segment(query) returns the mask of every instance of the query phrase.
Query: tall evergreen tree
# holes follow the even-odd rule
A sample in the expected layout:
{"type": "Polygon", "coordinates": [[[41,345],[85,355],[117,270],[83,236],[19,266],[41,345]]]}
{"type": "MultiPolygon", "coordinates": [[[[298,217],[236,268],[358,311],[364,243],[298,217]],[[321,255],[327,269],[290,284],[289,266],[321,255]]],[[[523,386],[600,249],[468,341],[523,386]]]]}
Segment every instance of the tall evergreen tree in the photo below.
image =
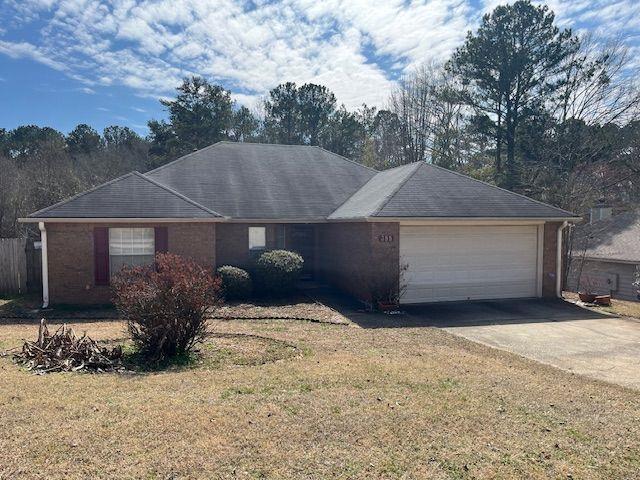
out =
{"type": "Polygon", "coordinates": [[[260,126],[260,121],[246,106],[242,106],[233,112],[231,129],[230,134],[231,139],[237,142],[243,142],[255,140],[257,138],[260,126]]]}
{"type": "Polygon", "coordinates": [[[554,14],[545,6],[533,6],[529,0],[519,0],[512,4],[498,7],[483,17],[482,24],[475,33],[469,32],[464,45],[457,49],[448,66],[468,87],[468,101],[479,113],[488,117],[492,123],[493,136],[495,140],[495,171],[497,183],[509,188],[517,188],[519,184],[519,168],[516,156],[517,132],[522,121],[562,85],[562,74],[568,66],[566,60],[578,47],[578,41],[569,30],[561,30],[554,25],[554,14]],[[506,157],[503,162],[503,151],[506,147],[506,157]]]}
{"type": "Polygon", "coordinates": [[[77,154],[89,154],[97,152],[102,146],[102,138],[95,129],[86,124],[78,124],[67,136],[66,141],[69,151],[72,155],[77,154]]]}
{"type": "Polygon", "coordinates": [[[218,85],[211,84],[203,78],[194,76],[183,80],[182,84],[177,88],[178,94],[174,100],[161,100],[162,105],[166,106],[169,116],[169,122],[163,122],[153,121],[149,122],[150,134],[153,144],[153,150],[154,154],[168,155],[183,154],[196,149],[202,148],[211,144],[228,138],[233,115],[233,102],[229,91],[218,85]]]}
{"type": "Polygon", "coordinates": [[[336,109],[336,99],[334,94],[324,86],[309,83],[298,87],[292,82],[287,82],[272,89],[264,103],[265,117],[265,133],[268,140],[275,143],[292,144],[320,145],[322,137],[336,109]]]}
{"type": "Polygon", "coordinates": [[[336,99],[334,94],[324,86],[313,84],[303,84],[298,91],[298,107],[300,111],[300,117],[302,130],[301,134],[305,142],[310,145],[319,145],[320,137],[329,123],[331,115],[335,112],[336,99]]]}
{"type": "Polygon", "coordinates": [[[301,115],[298,97],[298,89],[295,83],[291,82],[287,82],[276,87],[269,92],[268,98],[264,101],[265,119],[265,133],[268,141],[275,143],[290,144],[301,144],[302,140],[301,115]]]}

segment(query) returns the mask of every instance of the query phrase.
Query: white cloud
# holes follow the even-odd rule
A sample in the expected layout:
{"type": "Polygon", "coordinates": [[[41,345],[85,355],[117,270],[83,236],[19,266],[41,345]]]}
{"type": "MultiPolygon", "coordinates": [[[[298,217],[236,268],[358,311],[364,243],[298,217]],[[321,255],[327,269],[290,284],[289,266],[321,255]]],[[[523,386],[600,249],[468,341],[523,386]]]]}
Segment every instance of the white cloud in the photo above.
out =
{"type": "Polygon", "coordinates": [[[27,42],[12,42],[0,40],[0,53],[7,55],[12,58],[30,58],[51,68],[62,71],[67,70],[67,66],[63,63],[52,58],[45,50],[38,47],[27,42]]]}
{"type": "MultiPolygon", "coordinates": [[[[334,91],[340,101],[352,108],[363,103],[381,105],[398,75],[411,70],[421,63],[446,59],[463,40],[467,30],[477,27],[481,14],[503,0],[486,0],[478,5],[470,0],[389,0],[374,3],[367,0],[281,0],[277,2],[232,0],[114,0],[101,2],[89,0],[10,0],[2,24],[6,32],[0,32],[0,52],[15,58],[27,57],[62,71],[89,87],[119,85],[131,88],[140,96],[157,98],[172,95],[184,75],[200,74],[229,88],[239,102],[255,107],[268,90],[285,81],[322,83],[334,91]],[[38,35],[25,40],[13,25],[31,23],[38,35]]],[[[611,24],[624,31],[637,32],[640,28],[640,3],[633,0],[549,0],[562,25],[575,26],[611,24]]]]}

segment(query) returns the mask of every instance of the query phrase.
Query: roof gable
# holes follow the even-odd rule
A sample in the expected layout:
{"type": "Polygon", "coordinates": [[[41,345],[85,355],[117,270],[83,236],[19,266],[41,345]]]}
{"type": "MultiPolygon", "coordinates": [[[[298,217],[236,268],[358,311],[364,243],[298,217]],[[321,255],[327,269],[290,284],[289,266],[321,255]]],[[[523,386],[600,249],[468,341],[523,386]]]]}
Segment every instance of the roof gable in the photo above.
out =
{"type": "Polygon", "coordinates": [[[378,173],[336,210],[329,217],[329,219],[343,219],[364,218],[374,216],[380,211],[419,167],[419,163],[413,163],[383,171],[378,173]]]}
{"type": "Polygon", "coordinates": [[[378,217],[483,218],[503,217],[508,218],[561,218],[576,217],[572,213],[475,179],[425,162],[417,162],[419,165],[395,193],[373,216],[378,217]]]}
{"type": "Polygon", "coordinates": [[[224,142],[218,143],[187,155],[175,161],[147,173],[148,177],[168,186],[208,208],[229,217],[244,219],[282,219],[317,220],[326,218],[370,179],[376,175],[376,171],[318,147],[224,142]]]}
{"type": "Polygon", "coordinates": [[[132,172],[56,204],[31,214],[28,218],[211,218],[222,217],[217,213],[204,207],[152,179],[148,178],[139,172],[132,172]]]}

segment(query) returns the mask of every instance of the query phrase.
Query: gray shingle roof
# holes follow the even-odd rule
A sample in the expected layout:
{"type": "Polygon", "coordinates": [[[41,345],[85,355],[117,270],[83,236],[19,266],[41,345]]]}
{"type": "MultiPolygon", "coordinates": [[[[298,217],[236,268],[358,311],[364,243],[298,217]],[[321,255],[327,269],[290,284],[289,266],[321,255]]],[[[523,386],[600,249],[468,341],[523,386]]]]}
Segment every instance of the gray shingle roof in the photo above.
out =
{"type": "Polygon", "coordinates": [[[139,172],[132,172],[61,202],[29,215],[30,218],[214,218],[222,216],[202,206],[152,179],[148,178],[139,172]]]}
{"type": "Polygon", "coordinates": [[[575,241],[573,249],[573,257],[581,257],[583,253],[587,257],[608,260],[615,260],[625,262],[640,262],[640,210],[613,215],[608,219],[598,221],[591,224],[583,224],[575,228],[575,241]]]}
{"type": "Polygon", "coordinates": [[[384,217],[447,218],[491,218],[495,217],[516,218],[559,218],[576,217],[572,213],[543,203],[425,162],[417,162],[408,166],[386,172],[381,172],[334,213],[330,218],[356,218],[360,216],[384,217]],[[375,191],[379,192],[383,200],[381,204],[372,205],[370,199],[375,197],[375,191]]]}
{"type": "Polygon", "coordinates": [[[218,218],[288,220],[360,219],[380,217],[457,218],[501,217],[510,218],[560,218],[575,217],[571,213],[424,162],[419,162],[379,172],[317,147],[221,142],[187,155],[145,174],[134,172],[30,215],[29,218],[218,218]]]}
{"type": "Polygon", "coordinates": [[[147,173],[148,176],[174,189],[204,206],[229,217],[247,219],[324,219],[377,173],[373,170],[317,147],[242,143],[221,142],[187,155],[173,162],[147,173]]]}

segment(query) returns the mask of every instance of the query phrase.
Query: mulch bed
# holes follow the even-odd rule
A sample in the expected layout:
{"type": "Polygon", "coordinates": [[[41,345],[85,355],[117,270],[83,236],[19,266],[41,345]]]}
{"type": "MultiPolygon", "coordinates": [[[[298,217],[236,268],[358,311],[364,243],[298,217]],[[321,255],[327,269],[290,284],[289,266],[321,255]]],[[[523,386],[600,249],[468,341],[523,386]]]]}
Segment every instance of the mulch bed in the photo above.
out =
{"type": "Polygon", "coordinates": [[[325,305],[315,302],[311,302],[307,300],[289,304],[271,304],[241,303],[225,305],[217,309],[211,317],[212,319],[225,320],[239,319],[254,320],[273,320],[277,319],[307,321],[321,323],[328,323],[342,325],[347,325],[351,323],[348,319],[335,310],[325,305]]]}

